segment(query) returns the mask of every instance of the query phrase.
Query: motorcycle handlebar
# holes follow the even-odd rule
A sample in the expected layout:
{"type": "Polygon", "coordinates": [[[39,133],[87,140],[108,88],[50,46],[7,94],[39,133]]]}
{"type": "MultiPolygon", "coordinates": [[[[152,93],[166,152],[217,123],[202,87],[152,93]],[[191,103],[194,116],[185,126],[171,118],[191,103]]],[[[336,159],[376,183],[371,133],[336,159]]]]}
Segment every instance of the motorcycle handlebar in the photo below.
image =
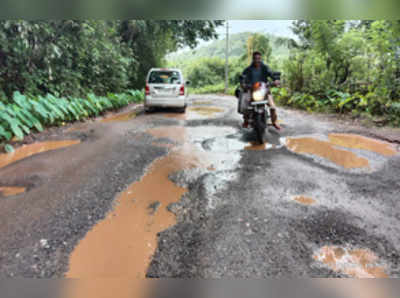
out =
{"type": "MultiPolygon", "coordinates": [[[[252,85],[251,84],[247,84],[243,82],[240,83],[243,89],[248,90],[252,88],[252,85]]],[[[271,84],[271,82],[267,82],[267,87],[273,87],[271,86],[278,87],[280,85],[280,81],[279,83],[272,82],[271,84]]]]}

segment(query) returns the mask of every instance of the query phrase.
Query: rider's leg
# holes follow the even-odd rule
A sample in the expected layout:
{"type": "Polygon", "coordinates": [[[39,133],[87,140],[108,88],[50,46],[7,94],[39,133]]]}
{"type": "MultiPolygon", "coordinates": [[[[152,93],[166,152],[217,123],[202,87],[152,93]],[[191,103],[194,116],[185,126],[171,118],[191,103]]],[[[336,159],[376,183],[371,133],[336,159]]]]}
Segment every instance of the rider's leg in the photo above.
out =
{"type": "Polygon", "coordinates": [[[271,119],[273,125],[276,129],[280,130],[281,128],[279,124],[277,122],[278,119],[276,109],[275,102],[274,104],[273,98],[271,94],[268,94],[268,102],[270,107],[271,119]]]}
{"type": "Polygon", "coordinates": [[[244,92],[243,94],[242,92],[242,96],[241,101],[242,99],[241,108],[241,112],[243,115],[243,127],[246,128],[247,128],[249,124],[248,119],[248,110],[247,110],[249,103],[250,97],[250,93],[248,92],[244,92]]]}

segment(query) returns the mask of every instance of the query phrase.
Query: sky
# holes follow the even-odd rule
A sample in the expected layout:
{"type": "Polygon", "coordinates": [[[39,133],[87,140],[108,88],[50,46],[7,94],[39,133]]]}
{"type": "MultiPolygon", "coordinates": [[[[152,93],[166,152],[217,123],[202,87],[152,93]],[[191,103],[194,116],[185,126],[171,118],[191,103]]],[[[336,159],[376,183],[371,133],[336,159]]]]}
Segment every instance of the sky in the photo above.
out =
{"type": "MultiPolygon", "coordinates": [[[[290,29],[291,24],[293,20],[229,20],[230,33],[237,33],[249,31],[252,32],[260,32],[271,33],[277,35],[288,37],[293,37],[293,34],[290,29]]],[[[219,27],[217,30],[220,35],[220,39],[225,37],[226,27],[219,27]]]]}
{"type": "MultiPolygon", "coordinates": [[[[243,32],[254,32],[269,33],[284,37],[296,38],[290,29],[293,20],[228,20],[229,26],[230,34],[233,34],[243,32]]],[[[226,31],[226,26],[221,26],[216,30],[219,35],[219,39],[224,39],[226,31]]],[[[214,41],[204,41],[200,40],[197,48],[211,43],[214,41]]],[[[187,46],[177,51],[178,53],[185,51],[189,49],[187,46]]]]}

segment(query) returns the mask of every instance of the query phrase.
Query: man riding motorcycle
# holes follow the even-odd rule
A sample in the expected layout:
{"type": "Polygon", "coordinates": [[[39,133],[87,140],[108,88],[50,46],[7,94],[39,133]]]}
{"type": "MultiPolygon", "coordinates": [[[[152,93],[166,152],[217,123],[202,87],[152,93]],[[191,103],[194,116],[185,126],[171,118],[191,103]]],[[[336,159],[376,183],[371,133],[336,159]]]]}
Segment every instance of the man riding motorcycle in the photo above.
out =
{"type": "MultiPolygon", "coordinates": [[[[251,65],[245,69],[242,75],[245,79],[244,83],[251,86],[257,82],[263,82],[267,83],[269,77],[274,80],[273,74],[267,65],[262,62],[262,56],[260,52],[257,51],[253,53],[253,60],[251,65]]],[[[248,127],[248,114],[246,108],[250,101],[251,95],[250,91],[246,92],[237,92],[237,96],[239,97],[239,112],[243,114],[244,121],[243,125],[244,129],[248,127]]],[[[272,95],[269,92],[268,97],[268,104],[270,108],[271,120],[273,125],[276,129],[280,130],[281,128],[277,122],[277,116],[276,107],[274,103],[272,95]]],[[[275,80],[274,82],[275,86],[280,84],[279,80],[275,80]]]]}

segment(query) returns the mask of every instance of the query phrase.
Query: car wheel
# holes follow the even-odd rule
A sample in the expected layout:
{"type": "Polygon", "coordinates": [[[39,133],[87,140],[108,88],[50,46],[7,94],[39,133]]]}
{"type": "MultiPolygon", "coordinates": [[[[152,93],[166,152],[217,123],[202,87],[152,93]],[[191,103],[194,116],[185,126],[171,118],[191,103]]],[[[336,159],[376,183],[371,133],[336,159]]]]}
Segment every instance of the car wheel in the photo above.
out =
{"type": "Polygon", "coordinates": [[[184,106],[184,107],[180,109],[180,113],[185,113],[186,111],[186,106],[184,106]]]}
{"type": "Polygon", "coordinates": [[[153,109],[149,107],[145,107],[144,110],[146,114],[147,112],[147,114],[152,112],[153,110],[153,109]]]}

